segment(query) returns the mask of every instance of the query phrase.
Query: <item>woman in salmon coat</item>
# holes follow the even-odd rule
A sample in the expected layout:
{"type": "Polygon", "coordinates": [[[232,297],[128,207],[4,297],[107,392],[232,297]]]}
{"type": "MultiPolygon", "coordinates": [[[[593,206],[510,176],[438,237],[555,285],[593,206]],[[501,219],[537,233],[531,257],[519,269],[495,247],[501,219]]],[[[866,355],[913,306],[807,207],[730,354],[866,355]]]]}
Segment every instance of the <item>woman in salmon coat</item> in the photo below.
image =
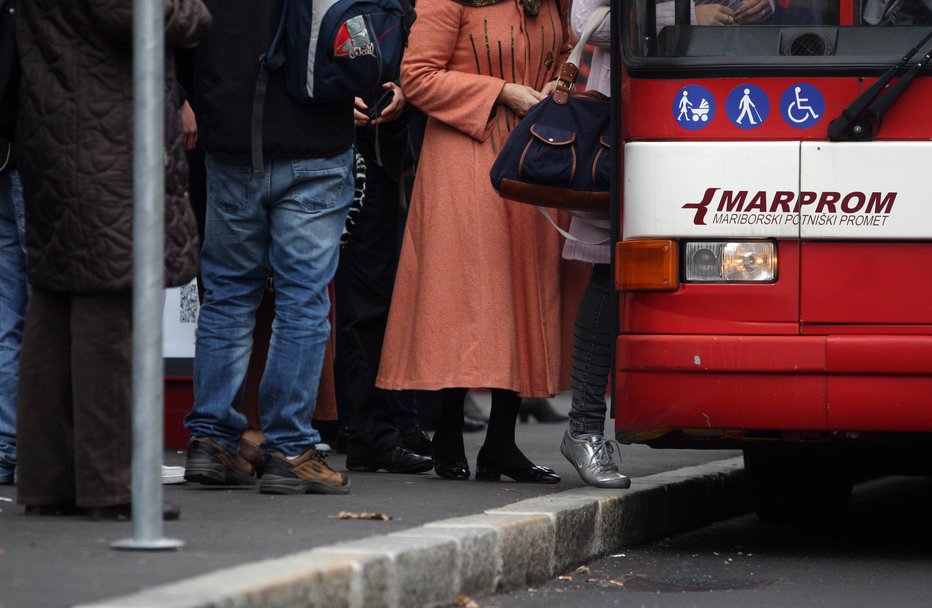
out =
{"type": "Polygon", "coordinates": [[[568,384],[573,313],[588,276],[585,266],[561,259],[561,237],[532,206],[503,200],[490,184],[489,171],[499,150],[520,117],[555,88],[554,80],[569,52],[567,15],[570,0],[420,0],[402,67],[402,87],[408,100],[429,115],[399,265],[378,380],[381,388],[442,391],[441,419],[433,440],[435,472],[446,479],[469,479],[462,437],[463,405],[468,388],[492,389],[492,413],[485,441],[478,457],[476,479],[498,479],[504,474],[518,481],[554,483],[560,480],[550,468],[534,466],[515,445],[514,428],[521,397],[547,397],[563,390],[568,384]]]}

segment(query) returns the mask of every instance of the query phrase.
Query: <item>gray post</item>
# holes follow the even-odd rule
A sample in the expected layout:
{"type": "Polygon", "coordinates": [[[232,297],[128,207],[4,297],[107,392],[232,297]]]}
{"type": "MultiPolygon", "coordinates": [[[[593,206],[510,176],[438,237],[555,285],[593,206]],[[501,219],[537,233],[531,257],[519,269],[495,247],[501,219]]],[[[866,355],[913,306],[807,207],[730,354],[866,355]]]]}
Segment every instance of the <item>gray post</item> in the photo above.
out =
{"type": "Polygon", "coordinates": [[[132,487],[133,537],[115,542],[112,547],[117,549],[150,550],[174,549],[183,545],[182,541],[162,537],[162,499],[161,468],[163,441],[163,409],[162,310],[164,279],[164,86],[164,20],[162,0],[133,0],[133,39],[134,110],[133,153],[134,205],[133,236],[133,428],[132,487]]]}

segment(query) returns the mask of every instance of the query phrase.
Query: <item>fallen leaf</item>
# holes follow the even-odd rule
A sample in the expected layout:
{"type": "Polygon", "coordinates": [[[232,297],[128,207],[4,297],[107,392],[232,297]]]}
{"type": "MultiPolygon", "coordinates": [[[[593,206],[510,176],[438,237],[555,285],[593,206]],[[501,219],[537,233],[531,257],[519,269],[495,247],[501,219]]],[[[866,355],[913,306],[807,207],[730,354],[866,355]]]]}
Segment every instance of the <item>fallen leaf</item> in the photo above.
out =
{"type": "Polygon", "coordinates": [[[340,519],[351,519],[374,520],[387,521],[392,519],[392,516],[379,512],[360,512],[360,513],[345,511],[341,511],[336,517],[340,519]]]}
{"type": "Polygon", "coordinates": [[[590,583],[594,583],[599,582],[599,579],[595,578],[590,578],[586,579],[586,582],[590,583]]]}
{"type": "Polygon", "coordinates": [[[588,575],[590,572],[590,568],[586,566],[581,566],[576,569],[575,573],[577,574],[584,575],[588,575]]]}
{"type": "Polygon", "coordinates": [[[625,587],[625,583],[621,581],[619,581],[612,579],[613,580],[609,580],[609,583],[615,586],[621,587],[625,587]]]}
{"type": "Polygon", "coordinates": [[[572,582],[573,580],[572,576],[564,575],[562,576],[558,576],[557,579],[561,581],[572,582]]]}
{"type": "Polygon", "coordinates": [[[467,608],[480,608],[478,603],[473,600],[472,598],[464,594],[460,594],[456,596],[453,605],[458,607],[467,608]]]}

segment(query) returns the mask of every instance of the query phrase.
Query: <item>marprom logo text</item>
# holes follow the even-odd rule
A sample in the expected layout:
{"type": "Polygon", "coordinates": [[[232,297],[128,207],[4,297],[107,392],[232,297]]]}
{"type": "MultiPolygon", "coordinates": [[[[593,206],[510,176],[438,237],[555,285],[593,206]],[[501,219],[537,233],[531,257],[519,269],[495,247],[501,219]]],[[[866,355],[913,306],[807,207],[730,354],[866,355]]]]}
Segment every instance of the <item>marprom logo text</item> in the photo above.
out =
{"type": "Polygon", "coordinates": [[[682,208],[695,210],[693,225],[707,225],[707,213],[713,210],[712,224],[772,224],[837,225],[883,225],[892,211],[898,192],[875,192],[799,191],[769,191],[730,190],[717,187],[709,187],[699,202],[685,203],[682,208]]]}

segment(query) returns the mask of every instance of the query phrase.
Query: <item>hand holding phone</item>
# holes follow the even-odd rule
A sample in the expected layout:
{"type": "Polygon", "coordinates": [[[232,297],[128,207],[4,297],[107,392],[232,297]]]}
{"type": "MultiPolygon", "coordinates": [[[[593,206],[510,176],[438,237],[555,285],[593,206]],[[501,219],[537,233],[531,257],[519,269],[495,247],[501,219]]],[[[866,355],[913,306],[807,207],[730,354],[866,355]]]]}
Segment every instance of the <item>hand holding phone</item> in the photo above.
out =
{"type": "Polygon", "coordinates": [[[377,119],[388,105],[390,104],[394,97],[394,89],[388,89],[381,95],[377,101],[370,106],[367,112],[367,115],[370,121],[377,119]]]}

